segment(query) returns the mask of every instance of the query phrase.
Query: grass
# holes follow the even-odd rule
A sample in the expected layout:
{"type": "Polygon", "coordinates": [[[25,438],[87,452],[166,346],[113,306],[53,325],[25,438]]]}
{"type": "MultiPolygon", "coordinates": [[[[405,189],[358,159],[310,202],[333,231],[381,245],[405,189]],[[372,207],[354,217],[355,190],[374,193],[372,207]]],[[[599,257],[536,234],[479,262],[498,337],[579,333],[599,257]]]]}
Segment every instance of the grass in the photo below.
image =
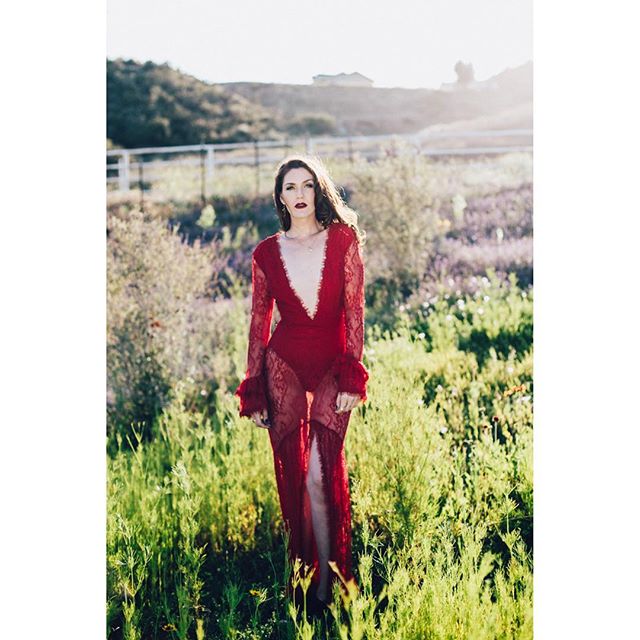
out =
{"type": "MultiPolygon", "coordinates": [[[[475,157],[460,156],[424,158],[429,167],[434,181],[443,195],[452,196],[457,194],[466,195],[520,185],[524,181],[529,181],[532,171],[532,155],[526,151],[475,157]]],[[[204,190],[205,198],[253,194],[255,196],[266,196],[271,194],[278,160],[256,166],[246,165],[220,165],[215,167],[212,177],[204,171],[204,190]]],[[[202,192],[202,171],[199,165],[189,166],[170,165],[154,169],[147,179],[143,174],[144,198],[147,202],[198,202],[202,192]]],[[[347,189],[351,187],[353,175],[369,164],[355,152],[352,162],[345,158],[332,158],[330,150],[320,150],[320,155],[337,184],[347,189]]],[[[138,174],[132,174],[130,187],[132,193],[139,194],[138,174]]],[[[115,201],[122,197],[115,190],[115,186],[110,186],[108,198],[115,201]]],[[[388,150],[383,152],[397,153],[390,146],[388,150]]],[[[305,152],[303,148],[291,150],[305,152]]],[[[286,155],[283,150],[282,159],[286,155]]]]}
{"type": "Polygon", "coordinates": [[[153,427],[151,439],[118,437],[117,450],[108,458],[107,632],[109,638],[266,638],[411,638],[458,639],[531,638],[533,585],[532,354],[530,335],[532,294],[488,278],[477,296],[463,294],[458,299],[442,297],[418,311],[407,309],[394,332],[369,327],[364,358],[371,374],[368,403],[354,411],[345,443],[352,501],[354,568],[359,589],[345,596],[337,590],[327,620],[311,622],[283,595],[289,571],[308,581],[302,566],[288,566],[268,435],[237,415],[237,401],[226,388],[216,389],[211,412],[188,411],[179,387],[153,427]],[[500,336],[499,349],[491,345],[500,336]]]}

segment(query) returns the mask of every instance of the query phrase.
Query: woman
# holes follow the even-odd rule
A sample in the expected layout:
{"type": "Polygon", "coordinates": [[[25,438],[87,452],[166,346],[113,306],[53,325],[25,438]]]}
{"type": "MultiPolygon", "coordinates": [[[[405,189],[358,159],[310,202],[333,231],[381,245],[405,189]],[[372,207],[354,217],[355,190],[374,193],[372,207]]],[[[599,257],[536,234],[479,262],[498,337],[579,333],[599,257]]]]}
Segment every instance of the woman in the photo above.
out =
{"type": "Polygon", "coordinates": [[[291,156],[282,162],[275,177],[274,200],[282,230],[262,240],[252,253],[252,307],[246,377],[235,392],[240,397],[240,415],[250,417],[258,426],[269,429],[281,508],[289,540],[288,550],[291,563],[297,557],[315,569],[308,597],[312,608],[324,606],[330,599],[335,575],[327,561],[334,561],[345,580],[352,580],[350,498],[344,452],[344,440],[352,408],[365,401],[368,373],[362,362],[364,334],[364,270],[356,212],[347,207],[319,160],[304,156],[291,156]],[[282,317],[270,337],[271,322],[274,300],[282,317]]]}

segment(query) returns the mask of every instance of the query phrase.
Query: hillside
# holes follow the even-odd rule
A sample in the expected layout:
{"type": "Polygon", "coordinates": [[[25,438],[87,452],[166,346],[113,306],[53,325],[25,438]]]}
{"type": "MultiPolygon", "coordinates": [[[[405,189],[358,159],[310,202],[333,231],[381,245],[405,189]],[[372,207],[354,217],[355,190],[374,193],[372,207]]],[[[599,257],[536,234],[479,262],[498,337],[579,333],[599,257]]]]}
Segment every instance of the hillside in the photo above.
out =
{"type": "Polygon", "coordinates": [[[505,129],[531,129],[533,126],[533,106],[532,102],[527,102],[516,106],[508,108],[493,114],[468,119],[458,120],[452,123],[441,124],[437,124],[427,127],[419,132],[421,134],[426,134],[438,132],[451,132],[469,130],[479,131],[505,129]]]}
{"type": "Polygon", "coordinates": [[[495,85],[482,91],[462,90],[451,92],[428,89],[380,88],[370,87],[337,87],[256,83],[225,83],[218,85],[268,109],[279,118],[285,121],[302,113],[325,113],[336,121],[336,132],[342,135],[361,135],[395,133],[413,133],[431,125],[488,116],[532,101],[533,65],[529,62],[519,67],[506,70],[486,81],[486,85],[495,85]]]}
{"type": "Polygon", "coordinates": [[[250,140],[256,137],[270,137],[277,133],[273,126],[273,118],[267,109],[249,102],[246,98],[173,69],[167,65],[159,65],[149,62],[141,64],[131,60],[107,60],[107,136],[115,146],[132,147],[190,144],[250,140]]]}
{"type": "Polygon", "coordinates": [[[417,132],[427,127],[487,117],[532,103],[532,62],[503,72],[487,80],[488,88],[481,91],[470,90],[446,91],[426,89],[315,86],[241,82],[209,84],[168,66],[119,59],[107,62],[107,136],[115,146],[129,147],[243,141],[255,139],[277,139],[297,135],[364,135],[417,132]]]}

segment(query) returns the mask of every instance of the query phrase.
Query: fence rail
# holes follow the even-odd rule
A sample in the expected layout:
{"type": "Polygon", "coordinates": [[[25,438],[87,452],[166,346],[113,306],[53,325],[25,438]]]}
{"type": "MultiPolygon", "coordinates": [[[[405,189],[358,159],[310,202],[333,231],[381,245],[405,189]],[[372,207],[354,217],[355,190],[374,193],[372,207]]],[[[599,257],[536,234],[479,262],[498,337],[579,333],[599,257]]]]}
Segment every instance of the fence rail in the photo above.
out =
{"type": "Polygon", "coordinates": [[[430,156],[440,156],[501,154],[518,151],[532,152],[532,129],[503,129],[499,130],[465,131],[437,131],[420,134],[410,134],[328,137],[302,137],[280,140],[117,149],[107,150],[107,184],[117,185],[117,191],[128,192],[133,182],[142,193],[148,181],[162,180],[163,172],[175,168],[193,168],[200,172],[201,200],[205,201],[207,184],[212,190],[216,168],[224,166],[254,166],[256,173],[256,191],[259,191],[260,165],[275,164],[288,152],[298,150],[354,160],[356,156],[371,160],[387,155],[399,141],[403,141],[413,153],[430,156]],[[492,145],[470,146],[468,141],[492,140],[492,145]],[[279,148],[278,154],[260,152],[279,148]]]}

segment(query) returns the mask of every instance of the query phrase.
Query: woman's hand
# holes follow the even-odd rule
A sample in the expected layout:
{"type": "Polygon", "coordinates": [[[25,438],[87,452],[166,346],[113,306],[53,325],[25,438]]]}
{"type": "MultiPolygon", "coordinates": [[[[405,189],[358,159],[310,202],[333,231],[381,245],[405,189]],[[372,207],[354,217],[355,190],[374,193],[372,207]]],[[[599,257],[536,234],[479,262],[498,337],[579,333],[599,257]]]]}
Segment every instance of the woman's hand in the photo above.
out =
{"type": "Polygon", "coordinates": [[[350,394],[346,392],[341,392],[337,394],[336,405],[336,413],[342,413],[350,411],[354,408],[360,403],[361,399],[358,394],[350,394]]]}
{"type": "Polygon", "coordinates": [[[254,412],[251,416],[251,418],[255,423],[258,427],[269,429],[271,425],[270,426],[267,409],[263,409],[262,411],[254,412]]]}

